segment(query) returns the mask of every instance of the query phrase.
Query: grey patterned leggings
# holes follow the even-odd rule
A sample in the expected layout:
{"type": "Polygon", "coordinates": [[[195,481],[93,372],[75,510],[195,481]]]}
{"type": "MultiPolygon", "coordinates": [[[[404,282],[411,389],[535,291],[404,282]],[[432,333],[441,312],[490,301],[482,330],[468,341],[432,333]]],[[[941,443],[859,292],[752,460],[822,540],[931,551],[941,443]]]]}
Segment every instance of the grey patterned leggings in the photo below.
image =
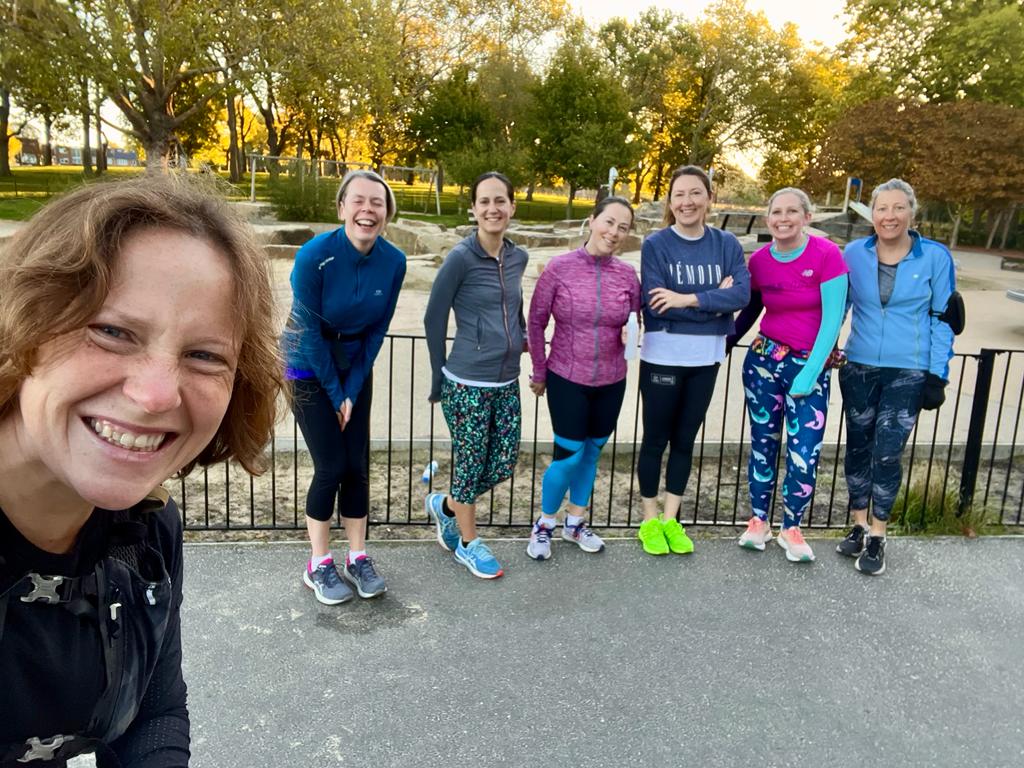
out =
{"type": "Polygon", "coordinates": [[[845,460],[845,472],[851,509],[866,509],[872,501],[872,515],[881,522],[888,519],[902,480],[901,456],[918,416],[926,373],[920,370],[874,367],[851,362],[839,369],[839,379],[847,425],[847,440],[845,460]]]}

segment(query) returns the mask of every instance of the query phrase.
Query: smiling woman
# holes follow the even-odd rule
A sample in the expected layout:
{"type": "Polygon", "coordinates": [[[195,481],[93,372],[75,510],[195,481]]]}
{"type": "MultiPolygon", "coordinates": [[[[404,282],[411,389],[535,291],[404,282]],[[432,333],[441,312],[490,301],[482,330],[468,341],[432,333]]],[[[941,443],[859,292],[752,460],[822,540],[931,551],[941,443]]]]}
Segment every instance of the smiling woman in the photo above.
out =
{"type": "Polygon", "coordinates": [[[272,296],[266,263],[245,225],[229,214],[224,205],[181,179],[150,179],[85,187],[43,209],[0,254],[0,511],[0,701],[0,762],[64,760],[81,752],[98,751],[98,766],[188,765],[189,726],[181,668],[179,609],[181,598],[181,524],[179,512],[159,485],[172,474],[233,457],[255,473],[273,425],[281,373],[271,324],[272,296]]]}

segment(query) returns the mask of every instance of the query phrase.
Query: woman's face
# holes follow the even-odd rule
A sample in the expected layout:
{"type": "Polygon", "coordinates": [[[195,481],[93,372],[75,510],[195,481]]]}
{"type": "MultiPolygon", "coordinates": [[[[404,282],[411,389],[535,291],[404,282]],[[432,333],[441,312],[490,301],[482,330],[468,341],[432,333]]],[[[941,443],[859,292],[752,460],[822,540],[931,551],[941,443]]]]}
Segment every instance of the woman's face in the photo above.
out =
{"type": "Polygon", "coordinates": [[[710,204],[710,197],[701,179],[693,175],[685,174],[678,177],[672,185],[670,192],[670,209],[674,216],[676,224],[684,228],[693,228],[703,224],[710,204]]]}
{"type": "Polygon", "coordinates": [[[476,189],[476,198],[472,204],[472,209],[478,224],[479,231],[492,235],[500,236],[504,234],[515,211],[515,205],[504,182],[496,178],[487,178],[480,182],[476,189]]]}
{"type": "Polygon", "coordinates": [[[797,246],[802,238],[803,228],[811,223],[812,216],[809,212],[805,212],[800,199],[795,193],[785,193],[775,197],[768,212],[767,219],[767,228],[778,246],[797,246]]]}
{"type": "Polygon", "coordinates": [[[912,224],[913,213],[909,198],[902,190],[887,190],[879,193],[876,198],[872,210],[872,222],[879,239],[884,242],[895,242],[900,240],[906,235],[912,224]]]}
{"type": "Polygon", "coordinates": [[[601,257],[609,256],[615,253],[629,232],[632,222],[632,214],[627,207],[618,203],[612,203],[598,214],[590,218],[590,236],[587,242],[587,249],[593,255],[601,257]]]}
{"type": "Polygon", "coordinates": [[[127,238],[117,259],[113,285],[101,309],[85,328],[67,333],[41,346],[32,374],[21,383],[14,417],[21,451],[34,466],[42,465],[44,481],[60,483],[94,506],[116,510],[131,506],[200,453],[217,431],[231,398],[239,348],[233,296],[233,277],[226,256],[207,242],[180,231],[156,228],[133,231],[127,238]]]}
{"type": "Polygon", "coordinates": [[[383,230],[387,222],[387,191],[381,183],[367,178],[357,177],[351,180],[345,191],[345,195],[338,207],[338,217],[345,225],[345,233],[354,247],[361,253],[368,253],[383,230]]]}

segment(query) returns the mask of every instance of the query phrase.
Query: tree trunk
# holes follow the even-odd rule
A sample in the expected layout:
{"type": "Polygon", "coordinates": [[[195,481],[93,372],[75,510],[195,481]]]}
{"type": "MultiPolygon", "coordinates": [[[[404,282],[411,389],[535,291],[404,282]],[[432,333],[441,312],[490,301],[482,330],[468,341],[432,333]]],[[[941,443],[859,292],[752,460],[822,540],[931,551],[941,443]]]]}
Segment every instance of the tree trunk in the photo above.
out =
{"type": "Polygon", "coordinates": [[[566,219],[571,219],[573,214],[573,202],[577,189],[575,183],[569,183],[569,190],[566,213],[566,219]]]}
{"type": "Polygon", "coordinates": [[[1018,205],[1012,205],[1004,222],[1004,223],[1000,246],[1000,250],[1005,250],[1007,246],[1007,243],[1011,228],[1016,224],[1018,215],[1018,205]]]}
{"type": "Polygon", "coordinates": [[[527,202],[532,202],[534,194],[535,188],[535,182],[531,181],[528,185],[525,200],[527,202]]]}
{"type": "Polygon", "coordinates": [[[83,174],[90,177],[93,173],[91,154],[91,148],[90,127],[91,115],[88,82],[88,80],[84,79],[80,81],[83,137],[82,156],[83,174]]]}
{"type": "Polygon", "coordinates": [[[951,250],[957,247],[959,231],[963,219],[962,211],[957,211],[954,217],[953,228],[950,238],[949,247],[951,250]]]}
{"type": "Polygon", "coordinates": [[[174,145],[173,136],[169,131],[157,125],[152,125],[150,136],[145,144],[146,160],[146,173],[166,173],[173,149],[177,155],[174,145]]]}
{"type": "Polygon", "coordinates": [[[53,115],[47,112],[43,114],[44,126],[44,130],[45,142],[42,149],[42,166],[52,166],[52,137],[53,115]]]}
{"type": "Polygon", "coordinates": [[[9,157],[10,147],[10,139],[14,136],[9,132],[10,98],[9,90],[0,83],[0,177],[8,177],[12,176],[9,157]]]}
{"type": "Polygon", "coordinates": [[[991,249],[993,242],[1002,220],[1003,212],[1000,211],[995,213],[995,215],[991,222],[986,242],[986,249],[991,249]]]}
{"type": "Polygon", "coordinates": [[[101,115],[101,110],[103,99],[101,91],[97,96],[94,113],[97,136],[96,170],[97,174],[104,173],[107,169],[107,164],[106,151],[107,145],[104,139],[103,126],[101,115]]]}
{"type": "Polygon", "coordinates": [[[443,193],[444,179],[444,167],[442,161],[438,159],[437,163],[436,180],[436,188],[439,194],[443,193]]]}
{"type": "Polygon", "coordinates": [[[229,134],[229,145],[227,153],[227,161],[229,173],[229,180],[233,183],[238,183],[241,179],[241,169],[240,154],[238,146],[238,131],[235,98],[234,92],[228,92],[226,105],[229,134]]]}

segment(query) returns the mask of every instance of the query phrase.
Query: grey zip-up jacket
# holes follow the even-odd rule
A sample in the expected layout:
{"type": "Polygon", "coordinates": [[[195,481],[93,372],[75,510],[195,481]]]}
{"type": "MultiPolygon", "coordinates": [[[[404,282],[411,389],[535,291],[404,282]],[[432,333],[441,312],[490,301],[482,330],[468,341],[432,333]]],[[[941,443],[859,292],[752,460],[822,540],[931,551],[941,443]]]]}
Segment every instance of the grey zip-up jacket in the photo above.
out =
{"type": "Polygon", "coordinates": [[[424,324],[432,372],[430,400],[439,402],[443,377],[442,367],[461,379],[491,383],[511,381],[519,376],[526,329],[523,311],[522,280],[528,258],[525,250],[506,239],[499,259],[491,258],[481,246],[475,232],[455,246],[446,257],[434,280],[424,318],[424,324]],[[451,309],[455,312],[456,332],[450,353],[446,354],[446,340],[451,309]]]}

